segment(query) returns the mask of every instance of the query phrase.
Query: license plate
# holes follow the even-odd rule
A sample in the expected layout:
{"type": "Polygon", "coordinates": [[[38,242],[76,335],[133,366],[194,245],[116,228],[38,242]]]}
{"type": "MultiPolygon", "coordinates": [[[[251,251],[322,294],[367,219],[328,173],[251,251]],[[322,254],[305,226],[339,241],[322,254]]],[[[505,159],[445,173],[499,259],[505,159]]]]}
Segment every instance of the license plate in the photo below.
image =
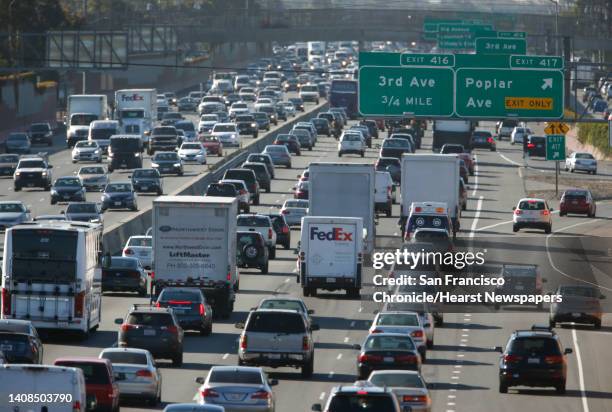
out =
{"type": "Polygon", "coordinates": [[[528,358],[528,363],[531,364],[538,364],[540,363],[540,359],[538,358],[528,358]]]}
{"type": "Polygon", "coordinates": [[[383,360],[385,363],[390,363],[394,361],[394,358],[392,357],[384,357],[383,360]]]}
{"type": "Polygon", "coordinates": [[[114,203],[115,206],[120,206],[121,204],[121,202],[119,201],[117,201],[115,202],[114,203]]]}
{"type": "Polygon", "coordinates": [[[581,317],[581,313],[572,313],[572,316],[575,318],[581,317]]]}
{"type": "Polygon", "coordinates": [[[187,312],[187,308],[175,307],[173,307],[173,311],[178,314],[182,314],[186,312],[187,312]]]}
{"type": "Polygon", "coordinates": [[[126,163],[122,163],[121,166],[122,167],[127,167],[127,164],[126,163]]]}
{"type": "Polygon", "coordinates": [[[281,355],[279,354],[269,354],[268,357],[270,359],[280,359],[281,357],[281,355]]]}
{"type": "Polygon", "coordinates": [[[143,332],[144,336],[154,336],[156,335],[156,331],[151,329],[145,329],[143,332]]]}
{"type": "Polygon", "coordinates": [[[326,282],[329,283],[335,283],[336,281],[336,279],[334,278],[326,278],[326,282]]]}
{"type": "Polygon", "coordinates": [[[11,345],[0,345],[0,350],[3,351],[11,351],[13,350],[13,346],[11,345]]]}
{"type": "Polygon", "coordinates": [[[58,322],[57,325],[60,328],[67,328],[68,326],[68,322],[58,322]]]}
{"type": "Polygon", "coordinates": [[[578,204],[578,201],[572,201],[572,204],[578,204]]]}
{"type": "Polygon", "coordinates": [[[243,395],[239,393],[230,393],[226,395],[229,400],[241,400],[243,397],[243,395]]]}
{"type": "Polygon", "coordinates": [[[141,186],[141,189],[144,190],[148,190],[148,186],[141,186]]]}
{"type": "Polygon", "coordinates": [[[402,412],[412,412],[412,407],[410,406],[404,406],[402,410],[402,412]]]}

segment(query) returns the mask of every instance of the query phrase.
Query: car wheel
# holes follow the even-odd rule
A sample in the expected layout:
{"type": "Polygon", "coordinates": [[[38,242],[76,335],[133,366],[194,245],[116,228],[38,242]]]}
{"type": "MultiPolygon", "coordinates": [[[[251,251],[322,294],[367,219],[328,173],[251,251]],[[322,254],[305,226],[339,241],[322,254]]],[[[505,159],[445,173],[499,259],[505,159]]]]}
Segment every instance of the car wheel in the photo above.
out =
{"type": "Polygon", "coordinates": [[[556,326],[556,321],[555,321],[551,319],[549,319],[549,327],[551,328],[555,328],[556,326]]]}
{"type": "Polygon", "coordinates": [[[138,209],[137,205],[135,205],[131,207],[130,210],[133,211],[138,211],[138,209]]]}
{"type": "Polygon", "coordinates": [[[276,249],[274,246],[269,249],[269,258],[271,259],[275,259],[276,257],[276,249]]]}
{"type": "Polygon", "coordinates": [[[183,361],[183,354],[181,349],[181,353],[172,358],[172,366],[175,367],[182,367],[183,361]]]}
{"type": "Polygon", "coordinates": [[[517,225],[513,225],[513,232],[515,232],[515,233],[519,231],[519,227],[517,225]]]}
{"type": "Polygon", "coordinates": [[[141,289],[138,291],[138,295],[139,297],[143,297],[146,296],[147,291],[146,286],[145,287],[141,289]]]}
{"type": "Polygon", "coordinates": [[[310,151],[314,150],[313,149],[313,147],[311,146],[307,149],[310,151]]]}
{"type": "Polygon", "coordinates": [[[14,186],[14,191],[21,191],[21,187],[19,186],[14,186]]]}
{"type": "Polygon", "coordinates": [[[427,347],[428,349],[432,349],[434,347],[434,343],[433,339],[431,340],[427,340],[427,347]]]}
{"type": "Polygon", "coordinates": [[[365,152],[361,152],[361,157],[363,158],[365,156],[365,152]]]}
{"type": "Polygon", "coordinates": [[[566,392],[566,385],[564,381],[562,384],[555,386],[555,390],[557,394],[565,394],[566,392]]]}
{"type": "Polygon", "coordinates": [[[388,208],[386,211],[386,217],[390,217],[392,216],[392,212],[391,208],[388,208]]]}
{"type": "Polygon", "coordinates": [[[178,176],[182,176],[185,174],[183,173],[185,172],[181,171],[177,173],[178,176]]]}
{"type": "Polygon", "coordinates": [[[203,336],[207,336],[211,335],[212,331],[212,321],[209,325],[200,329],[200,335],[203,336]]]}
{"type": "Polygon", "coordinates": [[[572,167],[570,170],[571,173],[574,173],[575,171],[574,167],[573,169],[572,167]]]}
{"type": "Polygon", "coordinates": [[[596,320],[594,323],[594,329],[599,330],[601,329],[601,320],[596,320]]]}
{"type": "Polygon", "coordinates": [[[306,378],[308,378],[312,377],[313,372],[314,368],[314,356],[308,363],[302,366],[301,371],[301,377],[306,378]]]}
{"type": "Polygon", "coordinates": [[[342,152],[338,152],[338,157],[342,157],[342,152]]]}
{"type": "Polygon", "coordinates": [[[552,230],[552,225],[550,225],[545,228],[545,232],[546,234],[550,234],[552,230]]]}
{"type": "Polygon", "coordinates": [[[499,393],[507,393],[508,391],[508,386],[500,382],[499,385],[499,393]]]}
{"type": "Polygon", "coordinates": [[[262,268],[261,266],[261,273],[264,274],[268,274],[269,270],[269,263],[267,260],[265,264],[262,268]]]}
{"type": "Polygon", "coordinates": [[[156,192],[158,196],[161,196],[163,194],[163,190],[159,189],[160,190],[156,190],[158,191],[156,192]]]}
{"type": "Polygon", "coordinates": [[[285,250],[290,249],[290,242],[286,242],[286,243],[283,245],[285,250]]]}
{"type": "Polygon", "coordinates": [[[50,203],[51,205],[55,205],[57,202],[55,200],[51,199],[50,203]]]}
{"type": "Polygon", "coordinates": [[[291,169],[292,167],[292,166],[290,162],[287,166],[288,169],[291,169]]]}
{"type": "Polygon", "coordinates": [[[260,203],[260,199],[259,195],[257,195],[254,200],[253,203],[254,205],[258,206],[260,203]]]}
{"type": "Polygon", "coordinates": [[[567,213],[565,212],[560,212],[559,215],[561,217],[565,216],[567,213]]]}
{"type": "Polygon", "coordinates": [[[564,169],[565,169],[566,172],[569,171],[569,167],[568,169],[567,164],[564,169]]]}

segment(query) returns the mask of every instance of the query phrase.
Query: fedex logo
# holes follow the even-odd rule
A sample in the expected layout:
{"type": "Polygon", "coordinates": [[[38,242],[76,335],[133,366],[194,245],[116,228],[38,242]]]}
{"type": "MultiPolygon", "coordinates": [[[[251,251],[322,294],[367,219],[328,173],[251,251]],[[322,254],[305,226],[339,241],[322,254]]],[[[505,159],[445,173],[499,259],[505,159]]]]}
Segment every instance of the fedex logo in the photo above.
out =
{"type": "Polygon", "coordinates": [[[319,227],[311,227],[310,232],[310,239],[313,240],[316,238],[321,241],[325,240],[332,241],[352,241],[353,233],[346,232],[341,228],[332,228],[332,230],[327,232],[319,231],[319,227]]]}
{"type": "Polygon", "coordinates": [[[142,101],[144,100],[144,96],[135,93],[131,95],[122,95],[121,97],[122,101],[142,101]]]}

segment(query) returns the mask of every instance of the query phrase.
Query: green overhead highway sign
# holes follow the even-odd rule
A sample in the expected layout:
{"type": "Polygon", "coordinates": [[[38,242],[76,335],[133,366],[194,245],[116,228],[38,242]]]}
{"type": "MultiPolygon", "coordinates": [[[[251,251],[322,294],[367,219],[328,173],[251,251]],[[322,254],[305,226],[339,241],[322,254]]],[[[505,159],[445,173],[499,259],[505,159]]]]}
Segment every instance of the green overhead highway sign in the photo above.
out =
{"type": "Polygon", "coordinates": [[[546,135],[546,160],[550,160],[555,161],[565,160],[566,156],[565,149],[565,135],[546,135]]]}
{"type": "Polygon", "coordinates": [[[452,68],[438,67],[396,67],[374,66],[361,66],[359,70],[359,110],[363,116],[400,116],[408,114],[413,116],[430,117],[449,117],[453,115],[453,100],[449,92],[453,89],[454,81],[454,74],[452,68]]]}
{"type": "Polygon", "coordinates": [[[452,54],[434,54],[402,53],[400,56],[400,64],[403,66],[429,66],[452,67],[455,65],[455,56],[452,54]]]}
{"type": "Polygon", "coordinates": [[[474,40],[466,39],[447,38],[441,37],[443,38],[438,37],[438,48],[442,49],[451,50],[463,50],[474,49],[475,45],[474,40]]]}
{"type": "Polygon", "coordinates": [[[514,117],[539,119],[544,118],[558,119],[563,117],[564,101],[564,91],[563,75],[561,71],[543,70],[523,70],[478,68],[457,68],[456,73],[455,108],[456,116],[470,118],[501,118],[514,117]]]}
{"type": "Polygon", "coordinates": [[[523,68],[546,69],[553,69],[560,70],[564,68],[564,62],[562,57],[552,56],[519,55],[510,55],[510,68],[523,68]]]}
{"type": "Polygon", "coordinates": [[[478,38],[475,40],[476,50],[476,54],[526,54],[526,39],[504,38],[478,38]]]}
{"type": "Polygon", "coordinates": [[[526,38],[528,33],[524,32],[502,31],[501,31],[498,31],[497,36],[497,37],[502,38],[526,38]]]}
{"type": "Polygon", "coordinates": [[[480,30],[493,31],[494,29],[491,24],[445,24],[438,24],[438,32],[441,34],[469,33],[472,33],[480,30]]]}

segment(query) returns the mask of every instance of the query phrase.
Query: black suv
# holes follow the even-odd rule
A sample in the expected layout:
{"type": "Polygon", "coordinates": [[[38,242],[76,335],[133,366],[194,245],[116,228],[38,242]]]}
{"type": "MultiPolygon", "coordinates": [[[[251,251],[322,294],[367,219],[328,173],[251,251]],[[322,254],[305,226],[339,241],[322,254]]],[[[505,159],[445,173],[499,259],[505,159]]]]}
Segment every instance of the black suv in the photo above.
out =
{"type": "Polygon", "coordinates": [[[142,168],[143,164],[143,146],[141,138],[137,136],[124,136],[114,135],[116,136],[111,136],[108,151],[108,171],[111,172],[116,169],[127,169],[142,168]]]}
{"type": "Polygon", "coordinates": [[[30,321],[22,320],[4,319],[0,321],[0,347],[5,359],[8,363],[29,364],[42,364],[43,360],[43,346],[36,329],[30,321]]]}
{"type": "MultiPolygon", "coordinates": [[[[501,276],[504,280],[504,284],[497,287],[496,294],[501,295],[539,295],[543,294],[543,284],[547,281],[541,277],[537,265],[521,264],[502,264],[501,276]]],[[[496,302],[495,309],[499,309],[501,304],[496,302]]],[[[538,309],[542,309],[542,303],[538,303],[538,309]]]]}
{"type": "Polygon", "coordinates": [[[331,392],[324,409],[321,404],[313,404],[311,410],[314,411],[339,412],[401,412],[400,404],[391,389],[372,386],[365,387],[361,386],[348,385],[344,386],[334,387],[331,392]]]}
{"type": "Polygon", "coordinates": [[[398,185],[401,183],[401,166],[400,159],[393,157],[379,157],[375,165],[375,171],[386,171],[390,173],[392,178],[393,182],[398,185]]]}
{"type": "Polygon", "coordinates": [[[263,163],[267,166],[268,172],[273,180],[275,177],[275,173],[274,164],[271,157],[266,154],[256,153],[252,153],[247,156],[246,162],[253,163],[263,163]]]}
{"type": "Polygon", "coordinates": [[[235,119],[236,124],[240,135],[251,135],[255,138],[257,138],[259,129],[258,124],[254,116],[249,114],[250,115],[237,115],[235,119]]]}
{"type": "Polygon", "coordinates": [[[28,131],[28,135],[32,144],[37,143],[42,143],[48,146],[52,146],[53,142],[52,140],[53,136],[53,132],[51,127],[49,123],[34,123],[30,125],[28,131]]]}
{"type": "Polygon", "coordinates": [[[178,320],[181,327],[185,330],[198,330],[201,335],[207,336],[212,333],[213,321],[213,314],[211,306],[208,304],[200,289],[193,287],[168,287],[163,289],[157,299],[156,306],[161,307],[169,307],[173,309],[175,315],[178,320]]]}
{"type": "Polygon", "coordinates": [[[52,175],[51,170],[53,166],[48,164],[45,158],[41,157],[22,157],[16,167],[14,175],[14,191],[19,191],[24,187],[36,187],[43,188],[48,191],[51,189],[52,183],[52,175]]]}
{"type": "Polygon", "coordinates": [[[526,150],[529,156],[546,157],[546,138],[543,136],[539,136],[531,135],[526,138],[526,150]]]}
{"type": "Polygon", "coordinates": [[[213,183],[208,186],[205,195],[206,196],[232,197],[237,197],[238,193],[234,185],[227,183],[213,183]]]}
{"type": "Polygon", "coordinates": [[[244,231],[237,231],[237,264],[239,268],[256,268],[260,269],[262,274],[267,274],[269,266],[269,250],[262,235],[258,232],[244,231]]]}
{"type": "Polygon", "coordinates": [[[291,242],[291,231],[289,226],[286,221],[284,215],[277,213],[270,214],[266,214],[272,222],[273,228],[276,233],[277,237],[277,244],[283,245],[285,249],[289,249],[291,242]]]}
{"type": "Polygon", "coordinates": [[[229,169],[224,173],[223,180],[228,179],[236,180],[240,180],[244,181],[247,186],[247,190],[249,191],[250,198],[254,205],[259,205],[260,201],[260,189],[255,172],[251,169],[238,168],[234,169],[229,169]]]}
{"type": "Polygon", "coordinates": [[[171,359],[174,367],[181,367],[183,362],[183,347],[184,331],[180,326],[172,308],[155,307],[148,304],[134,304],[126,316],[125,320],[120,318],[115,319],[116,324],[121,325],[118,334],[118,347],[129,347],[146,349],[156,358],[171,359]]]}
{"type": "Polygon", "coordinates": [[[563,349],[557,334],[550,327],[534,325],[530,330],[518,330],[512,333],[505,348],[498,347],[494,349],[502,354],[499,361],[499,393],[507,393],[509,386],[555,387],[557,394],[564,394],[566,389],[567,365],[566,355],[573,353],[571,348],[563,349]]]}
{"type": "Polygon", "coordinates": [[[245,162],[241,167],[241,168],[254,170],[256,177],[259,184],[260,188],[266,191],[266,193],[271,193],[271,177],[269,174],[267,167],[264,163],[253,163],[245,162]]]}
{"type": "Polygon", "coordinates": [[[154,169],[144,168],[139,169],[135,169],[130,177],[135,192],[153,192],[159,195],[163,195],[163,187],[162,178],[158,170],[154,169]]]}
{"type": "Polygon", "coordinates": [[[153,155],[156,151],[165,150],[174,150],[178,147],[180,147],[179,137],[177,129],[173,126],[159,126],[155,127],[151,133],[148,150],[148,155],[153,155]]]}

